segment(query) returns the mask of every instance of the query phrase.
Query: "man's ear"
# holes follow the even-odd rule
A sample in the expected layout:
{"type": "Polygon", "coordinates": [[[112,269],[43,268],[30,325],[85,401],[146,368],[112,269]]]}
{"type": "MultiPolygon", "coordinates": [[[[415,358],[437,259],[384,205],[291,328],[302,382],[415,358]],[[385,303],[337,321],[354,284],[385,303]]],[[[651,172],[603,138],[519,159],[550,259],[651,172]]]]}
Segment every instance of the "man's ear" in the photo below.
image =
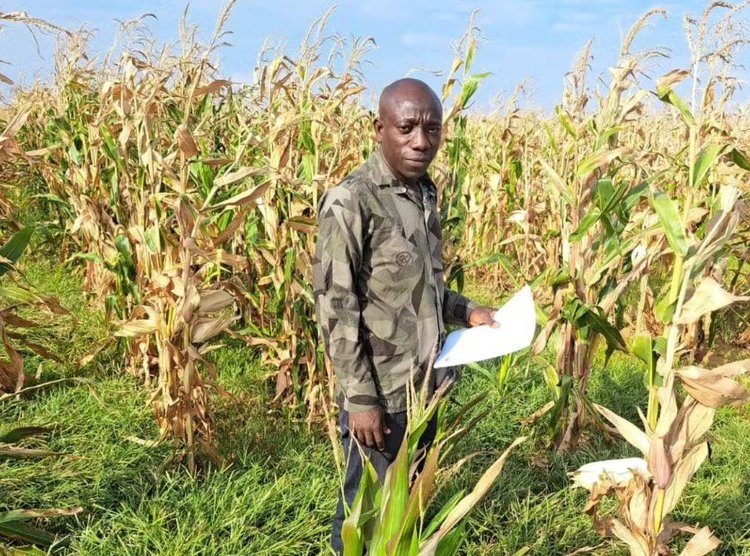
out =
{"type": "Polygon", "coordinates": [[[382,138],[384,125],[382,121],[379,117],[376,117],[373,122],[373,125],[376,137],[377,142],[380,143],[382,142],[382,138]]]}

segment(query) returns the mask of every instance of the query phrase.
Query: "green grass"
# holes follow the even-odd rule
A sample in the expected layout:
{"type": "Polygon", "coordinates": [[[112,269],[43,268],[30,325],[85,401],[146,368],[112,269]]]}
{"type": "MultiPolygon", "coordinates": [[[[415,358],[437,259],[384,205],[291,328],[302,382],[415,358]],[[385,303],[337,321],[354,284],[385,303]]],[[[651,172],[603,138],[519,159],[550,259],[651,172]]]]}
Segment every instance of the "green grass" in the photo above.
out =
{"type": "MultiPolygon", "coordinates": [[[[87,308],[77,275],[42,263],[27,264],[26,276],[43,291],[59,296],[73,315],[55,319],[38,337],[63,355],[63,365],[28,357],[27,367],[33,376],[39,367],[40,380],[81,377],[91,382],[63,382],[12,401],[0,402],[0,433],[19,425],[52,425],[55,431],[47,438],[31,442],[70,455],[39,461],[0,461],[0,509],[84,506],[80,516],[46,521],[44,527],[71,536],[67,554],[245,554],[327,554],[329,527],[339,486],[330,444],[322,427],[310,428],[293,413],[269,408],[271,392],[253,351],[238,343],[230,343],[215,356],[222,385],[233,397],[217,398],[216,417],[220,442],[228,463],[224,469],[206,469],[197,480],[191,479],[178,464],[169,464],[170,446],[148,448],[128,438],[154,439],[157,435],[144,387],[122,370],[122,363],[111,346],[81,369],[76,362],[105,342],[107,325],[102,314],[87,308]]],[[[439,494],[443,500],[462,488],[470,488],[489,463],[518,435],[530,435],[529,441],[515,450],[497,484],[469,521],[463,554],[510,554],[524,548],[537,555],[563,554],[587,546],[596,554],[626,554],[622,546],[599,538],[582,510],[587,493],[570,489],[566,473],[590,461],[634,454],[624,442],[609,444],[592,430],[577,453],[559,458],[544,448],[544,423],[523,426],[520,422],[548,400],[539,370],[522,358],[502,390],[485,376],[467,369],[451,397],[457,405],[486,390],[488,395],[481,407],[490,411],[453,457],[479,452],[439,494]]],[[[750,554],[750,439],[750,410],[721,410],[713,431],[713,453],[689,488],[674,517],[688,522],[711,526],[723,541],[721,554],[750,554]]],[[[646,401],[640,368],[625,356],[614,356],[606,369],[593,371],[592,398],[633,419],[636,405],[646,401]]],[[[488,304],[497,301],[475,289],[471,295],[488,304]]]]}

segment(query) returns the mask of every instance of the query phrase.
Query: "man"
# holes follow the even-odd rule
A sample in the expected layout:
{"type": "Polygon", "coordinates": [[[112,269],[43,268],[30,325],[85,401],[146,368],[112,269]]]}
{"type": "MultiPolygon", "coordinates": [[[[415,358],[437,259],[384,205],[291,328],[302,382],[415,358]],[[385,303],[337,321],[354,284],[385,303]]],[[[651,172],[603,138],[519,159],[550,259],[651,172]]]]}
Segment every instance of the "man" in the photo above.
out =
{"type": "Polygon", "coordinates": [[[321,197],[319,208],[319,231],[314,272],[314,285],[318,320],[337,381],[337,397],[341,412],[341,431],[347,463],[344,492],[334,520],[332,542],[335,551],[342,552],[340,533],[344,515],[343,502],[351,506],[363,472],[359,450],[351,444],[354,436],[383,481],[387,467],[396,456],[406,429],[407,385],[411,379],[419,388],[431,357],[440,347],[445,335],[444,322],[466,326],[493,325],[492,309],[477,306],[464,297],[445,288],[441,255],[440,226],[436,203],[436,187],[426,173],[440,146],[442,133],[442,108],[439,98],[423,81],[402,78],[386,87],[381,95],[374,127],[380,149],[373,153],[366,163],[321,197]]]}

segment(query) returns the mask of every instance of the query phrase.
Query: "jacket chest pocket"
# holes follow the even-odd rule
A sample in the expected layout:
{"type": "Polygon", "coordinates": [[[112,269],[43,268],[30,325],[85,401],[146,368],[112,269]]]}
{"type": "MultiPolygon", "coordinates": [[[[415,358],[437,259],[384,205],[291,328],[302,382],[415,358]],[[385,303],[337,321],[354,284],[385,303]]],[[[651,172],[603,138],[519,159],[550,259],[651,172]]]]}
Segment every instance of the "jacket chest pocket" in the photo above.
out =
{"type": "Polygon", "coordinates": [[[372,256],[371,261],[373,278],[382,281],[389,281],[398,282],[409,281],[419,277],[422,273],[424,254],[420,253],[415,245],[405,237],[404,229],[399,226],[380,227],[372,234],[372,256]]]}

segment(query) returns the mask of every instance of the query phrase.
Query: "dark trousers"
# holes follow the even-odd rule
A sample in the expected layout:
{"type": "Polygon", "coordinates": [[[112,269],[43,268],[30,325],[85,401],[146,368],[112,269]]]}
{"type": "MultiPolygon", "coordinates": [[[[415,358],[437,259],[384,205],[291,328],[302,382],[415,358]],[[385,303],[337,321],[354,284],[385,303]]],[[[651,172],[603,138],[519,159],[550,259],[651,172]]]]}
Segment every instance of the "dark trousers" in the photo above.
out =
{"type": "MultiPolygon", "coordinates": [[[[342,409],[340,417],[340,429],[346,466],[343,488],[343,495],[339,499],[333,523],[332,534],[332,547],[337,554],[343,554],[343,545],[341,537],[342,524],[345,518],[344,503],[351,507],[359,487],[363,470],[363,464],[359,450],[348,429],[348,412],[342,409]]],[[[407,425],[407,412],[385,414],[386,425],[392,432],[385,436],[385,447],[383,451],[362,446],[363,451],[375,469],[382,484],[389,466],[395,459],[404,437],[407,425]]],[[[434,418],[420,438],[419,446],[428,446],[435,438],[436,423],[434,418]]]]}

